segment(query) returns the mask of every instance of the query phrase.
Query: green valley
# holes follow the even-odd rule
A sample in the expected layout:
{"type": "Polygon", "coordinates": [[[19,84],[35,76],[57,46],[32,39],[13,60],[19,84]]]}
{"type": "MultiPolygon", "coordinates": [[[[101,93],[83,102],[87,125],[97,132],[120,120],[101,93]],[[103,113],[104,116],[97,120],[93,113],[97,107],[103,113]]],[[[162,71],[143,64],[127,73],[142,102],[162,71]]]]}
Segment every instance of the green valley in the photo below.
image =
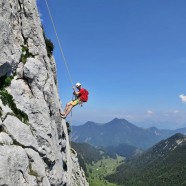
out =
{"type": "Polygon", "coordinates": [[[72,142],[72,147],[77,151],[78,157],[79,162],[81,167],[82,167],[85,172],[87,179],[90,185],[91,186],[118,186],[117,184],[111,183],[107,180],[106,181],[105,177],[115,173],[116,170],[118,166],[124,163],[125,158],[117,155],[115,158],[110,157],[107,153],[102,150],[104,149],[99,149],[92,146],[88,144],[84,143],[76,143],[72,142]]]}
{"type": "Polygon", "coordinates": [[[95,163],[91,164],[87,164],[87,168],[89,177],[88,176],[88,181],[90,185],[91,186],[118,186],[115,184],[111,183],[106,180],[105,181],[105,176],[109,175],[110,174],[115,172],[117,167],[122,163],[123,163],[124,159],[123,157],[119,156],[118,155],[116,159],[110,158],[104,158],[95,163]]]}

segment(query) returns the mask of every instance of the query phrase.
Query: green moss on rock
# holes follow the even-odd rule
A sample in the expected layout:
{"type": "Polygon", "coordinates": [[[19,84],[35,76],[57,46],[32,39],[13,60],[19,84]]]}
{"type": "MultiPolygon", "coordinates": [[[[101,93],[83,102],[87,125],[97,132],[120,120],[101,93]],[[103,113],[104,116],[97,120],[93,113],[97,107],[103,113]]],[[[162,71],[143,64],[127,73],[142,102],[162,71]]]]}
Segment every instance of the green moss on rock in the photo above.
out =
{"type": "Polygon", "coordinates": [[[10,86],[11,82],[14,77],[13,76],[9,76],[5,75],[5,76],[0,77],[0,89],[6,88],[6,87],[10,86]]]}
{"type": "Polygon", "coordinates": [[[19,109],[17,107],[15,103],[12,95],[10,95],[6,89],[0,89],[0,98],[2,101],[3,105],[8,105],[11,109],[12,110],[14,115],[20,120],[25,123],[28,123],[29,119],[28,120],[28,115],[19,109]]]}
{"type": "Polygon", "coordinates": [[[20,61],[25,64],[27,60],[27,58],[31,57],[35,57],[34,56],[31,52],[30,54],[28,47],[25,45],[21,45],[22,49],[22,52],[20,61]]]}
{"type": "Polygon", "coordinates": [[[47,54],[49,58],[53,55],[54,46],[51,40],[47,38],[45,32],[44,33],[44,28],[42,28],[43,30],[43,35],[45,42],[46,46],[47,54]]]}

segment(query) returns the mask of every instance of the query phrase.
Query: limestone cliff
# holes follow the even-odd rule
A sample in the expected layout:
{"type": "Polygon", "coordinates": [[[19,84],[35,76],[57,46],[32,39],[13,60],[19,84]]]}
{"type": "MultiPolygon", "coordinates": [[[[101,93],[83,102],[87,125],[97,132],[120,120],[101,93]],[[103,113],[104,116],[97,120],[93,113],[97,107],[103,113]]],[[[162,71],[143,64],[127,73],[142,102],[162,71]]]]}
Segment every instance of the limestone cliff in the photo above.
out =
{"type": "Polygon", "coordinates": [[[77,157],[75,152],[71,150],[69,143],[68,135],[65,121],[60,119],[59,110],[61,107],[57,86],[55,62],[52,56],[48,58],[45,41],[39,15],[37,9],[35,0],[0,0],[0,185],[13,186],[84,186],[88,185],[83,172],[79,166],[77,157]]]}

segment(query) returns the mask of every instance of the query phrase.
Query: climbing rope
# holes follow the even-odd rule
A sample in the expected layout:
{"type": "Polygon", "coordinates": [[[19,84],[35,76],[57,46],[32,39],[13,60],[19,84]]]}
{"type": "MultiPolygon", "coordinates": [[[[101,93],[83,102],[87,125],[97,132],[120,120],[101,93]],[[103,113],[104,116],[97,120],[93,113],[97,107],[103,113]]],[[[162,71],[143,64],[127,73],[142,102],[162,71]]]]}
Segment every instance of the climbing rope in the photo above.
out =
{"type": "MultiPolygon", "coordinates": [[[[63,51],[62,46],[60,42],[56,28],[54,22],[49,6],[47,0],[45,0],[45,1],[49,15],[51,20],[55,35],[57,39],[57,40],[60,50],[63,60],[65,64],[65,66],[67,70],[69,79],[72,86],[73,86],[73,82],[72,79],[68,66],[65,56],[63,51]]],[[[69,125],[70,129],[70,140],[69,138],[70,143],[70,147],[73,147],[71,146],[72,136],[72,110],[71,112],[71,119],[69,123],[70,127],[69,125]]]]}
{"type": "Polygon", "coordinates": [[[48,4],[47,0],[45,0],[45,1],[49,15],[51,20],[54,31],[57,39],[61,54],[67,70],[69,79],[71,83],[71,84],[73,87],[73,83],[72,79],[68,66],[65,56],[63,51],[62,46],[60,42],[56,28],[54,22],[50,9],[48,4]]]}

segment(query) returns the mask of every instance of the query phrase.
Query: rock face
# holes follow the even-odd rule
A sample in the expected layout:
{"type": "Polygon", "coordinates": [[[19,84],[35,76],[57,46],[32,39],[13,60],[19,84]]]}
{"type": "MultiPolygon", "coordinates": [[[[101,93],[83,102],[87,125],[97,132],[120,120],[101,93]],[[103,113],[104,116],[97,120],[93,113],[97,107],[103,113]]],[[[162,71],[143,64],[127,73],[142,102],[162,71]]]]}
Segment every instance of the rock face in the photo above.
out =
{"type": "Polygon", "coordinates": [[[0,0],[0,185],[15,186],[88,186],[84,173],[80,167],[75,152],[70,148],[68,135],[65,121],[60,119],[59,109],[61,109],[61,103],[59,98],[57,84],[55,62],[52,56],[48,58],[44,36],[35,0],[0,0]]]}

